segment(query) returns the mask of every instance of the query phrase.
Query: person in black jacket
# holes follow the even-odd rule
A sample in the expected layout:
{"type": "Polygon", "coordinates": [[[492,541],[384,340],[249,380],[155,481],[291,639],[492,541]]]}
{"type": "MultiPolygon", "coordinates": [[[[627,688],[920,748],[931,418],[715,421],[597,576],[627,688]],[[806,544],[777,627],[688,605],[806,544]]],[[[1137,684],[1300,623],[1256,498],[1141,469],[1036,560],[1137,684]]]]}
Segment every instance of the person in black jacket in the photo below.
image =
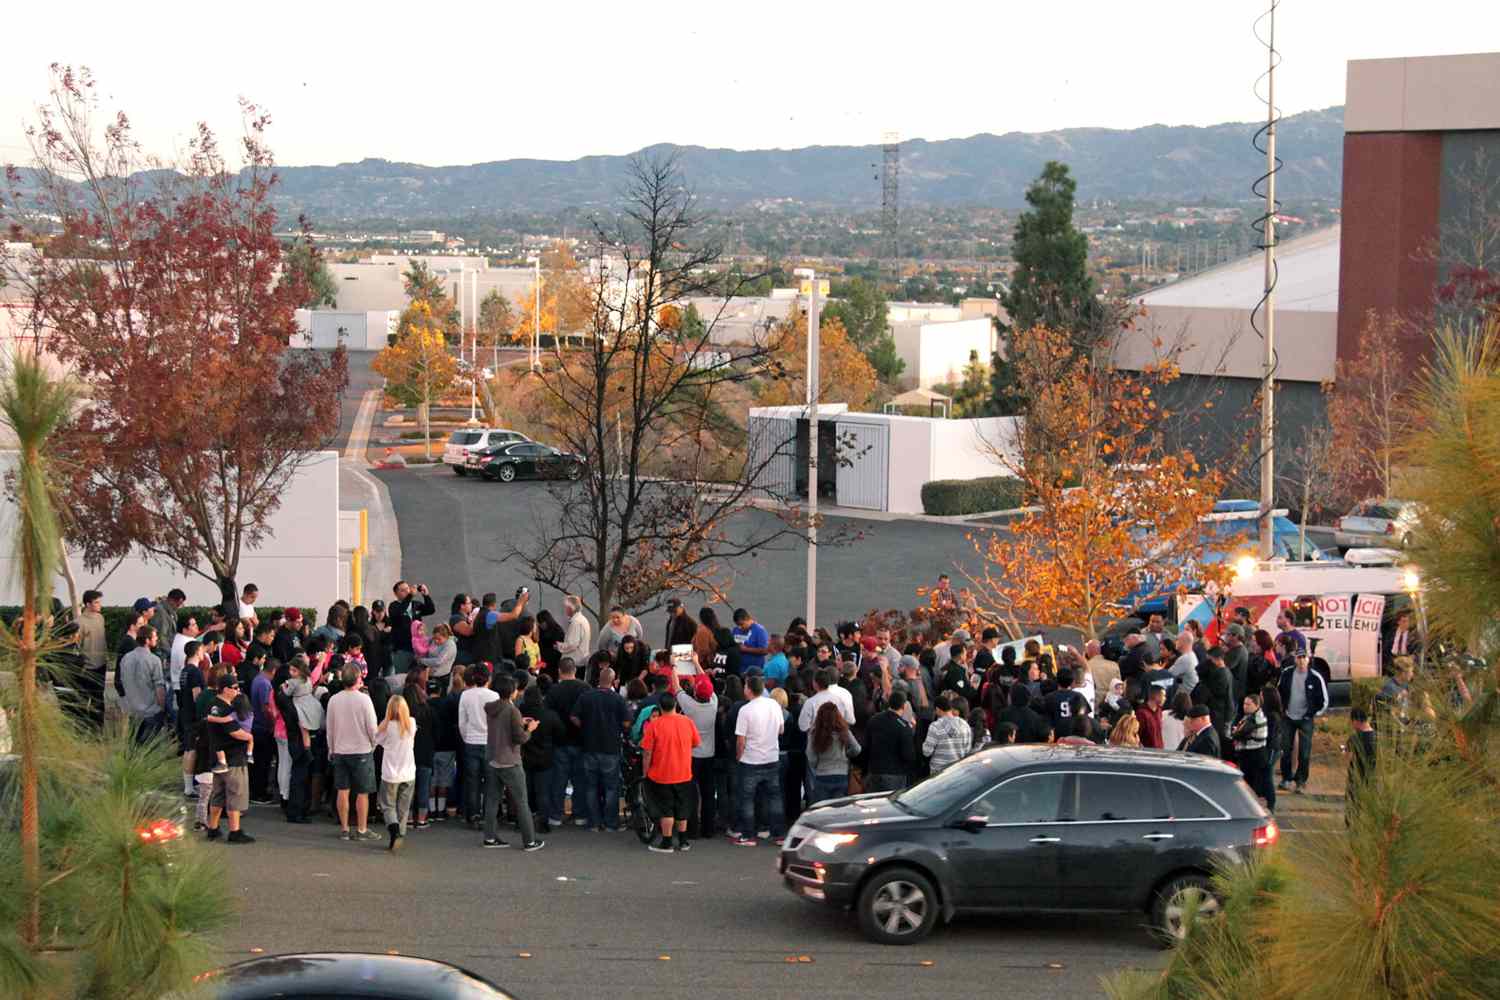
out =
{"type": "Polygon", "coordinates": [[[1188,712],[1185,724],[1185,737],[1181,746],[1175,749],[1216,758],[1222,758],[1222,749],[1218,732],[1213,725],[1210,710],[1205,706],[1199,705],[1191,708],[1188,712]]]}
{"type": "Polygon", "coordinates": [[[678,598],[673,598],[666,602],[669,616],[665,631],[664,648],[670,649],[674,645],[684,645],[691,644],[697,628],[696,624],[688,613],[686,606],[678,598]]]}
{"type": "Polygon", "coordinates": [[[425,584],[418,584],[414,590],[405,580],[397,582],[393,588],[395,598],[390,604],[388,610],[391,633],[391,667],[393,673],[405,673],[413,661],[413,652],[411,642],[411,625],[414,620],[424,618],[436,612],[436,607],[425,584]]]}
{"type": "Polygon", "coordinates": [[[1200,667],[1200,684],[1197,692],[1211,712],[1214,727],[1219,734],[1221,745],[1227,745],[1229,732],[1235,718],[1235,703],[1233,699],[1234,679],[1225,662],[1223,650],[1217,646],[1207,652],[1207,658],[1200,667]]]}
{"type": "Polygon", "coordinates": [[[1048,743],[1051,732],[1049,721],[1031,707],[1032,701],[1031,690],[1026,684],[1018,683],[1011,686],[1010,706],[1003,711],[997,721],[997,730],[999,723],[1010,722],[1017,728],[1017,743],[1048,743]]]}
{"type": "Polygon", "coordinates": [[[892,691],[886,708],[871,717],[867,726],[868,775],[865,784],[865,791],[900,791],[907,787],[918,761],[915,737],[915,719],[909,707],[906,693],[900,689],[892,691]]]}
{"type": "Polygon", "coordinates": [[[432,807],[432,783],[436,745],[435,716],[428,695],[428,667],[417,667],[406,674],[402,695],[407,703],[412,721],[416,724],[414,744],[414,761],[416,769],[414,800],[416,815],[414,827],[427,828],[430,824],[430,811],[432,807]]]}
{"type": "MultiPolygon", "coordinates": [[[[548,801],[553,814],[547,818],[550,825],[560,825],[564,818],[563,810],[567,784],[571,782],[575,790],[582,789],[582,733],[570,722],[578,698],[588,690],[588,685],[577,679],[575,665],[571,659],[564,657],[560,662],[558,683],[551,686],[544,698],[546,707],[552,709],[562,721],[562,730],[555,734],[553,742],[553,765],[550,771],[551,787],[548,801]]],[[[574,820],[580,826],[583,821],[583,811],[577,808],[574,820]]]]}
{"type": "MultiPolygon", "coordinates": [[[[542,661],[542,672],[555,682],[557,676],[557,669],[562,656],[559,645],[566,637],[565,631],[549,610],[543,609],[536,614],[538,644],[542,661]]],[[[533,741],[537,738],[533,733],[533,741]]]]}
{"type": "Polygon", "coordinates": [[[564,724],[558,713],[545,704],[547,691],[551,687],[550,678],[542,675],[524,691],[519,708],[524,719],[536,719],[539,724],[529,740],[521,746],[521,756],[526,776],[529,803],[532,809],[537,830],[544,833],[551,830],[550,817],[561,814],[561,804],[552,804],[552,774],[555,742],[564,734],[564,724]]]}
{"type": "Polygon", "coordinates": [[[272,676],[272,698],[285,727],[287,757],[290,771],[287,796],[281,803],[286,822],[296,824],[309,824],[310,796],[311,734],[304,730],[297,710],[289,681],[306,681],[310,669],[306,656],[297,656],[289,663],[282,665],[272,676]]]}

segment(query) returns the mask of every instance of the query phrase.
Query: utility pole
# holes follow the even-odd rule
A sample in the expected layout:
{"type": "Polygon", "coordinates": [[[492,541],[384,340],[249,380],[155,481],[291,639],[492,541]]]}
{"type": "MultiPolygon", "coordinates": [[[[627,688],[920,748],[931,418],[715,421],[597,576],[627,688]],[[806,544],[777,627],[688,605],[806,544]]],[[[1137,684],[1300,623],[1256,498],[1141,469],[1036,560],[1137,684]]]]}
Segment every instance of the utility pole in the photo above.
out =
{"type": "Polygon", "coordinates": [[[819,447],[819,321],[818,282],[815,270],[810,268],[799,268],[794,271],[794,277],[807,281],[809,286],[807,386],[808,438],[808,505],[806,595],[806,620],[810,631],[816,629],[817,567],[818,455],[819,447]]]}
{"type": "Polygon", "coordinates": [[[1274,72],[1278,58],[1274,42],[1275,2],[1269,9],[1267,90],[1266,201],[1263,237],[1264,251],[1264,291],[1265,313],[1263,373],[1261,390],[1262,402],[1260,435],[1261,441],[1260,469],[1261,475],[1259,555],[1262,560],[1269,560],[1273,554],[1274,530],[1272,512],[1274,504],[1274,373],[1276,358],[1274,343],[1275,234],[1276,114],[1274,95],[1274,72]]]}

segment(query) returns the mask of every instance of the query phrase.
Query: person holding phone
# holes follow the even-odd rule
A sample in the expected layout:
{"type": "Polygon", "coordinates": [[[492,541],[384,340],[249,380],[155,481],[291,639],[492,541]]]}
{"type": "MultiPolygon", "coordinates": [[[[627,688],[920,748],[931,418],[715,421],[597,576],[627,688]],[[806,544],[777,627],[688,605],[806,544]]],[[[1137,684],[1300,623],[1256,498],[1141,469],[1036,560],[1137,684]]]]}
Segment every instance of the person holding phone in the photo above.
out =
{"type": "Polygon", "coordinates": [[[425,584],[419,584],[414,588],[406,581],[400,580],[393,587],[394,599],[388,607],[391,647],[391,673],[404,674],[411,666],[414,656],[411,638],[411,622],[436,613],[436,607],[425,584]]]}
{"type": "Polygon", "coordinates": [[[539,725],[539,719],[523,717],[515,703],[519,696],[515,680],[510,674],[498,674],[491,685],[498,697],[484,705],[487,727],[484,809],[485,838],[482,846],[486,848],[503,848],[509,846],[498,834],[498,819],[502,798],[502,789],[509,792],[515,805],[524,851],[531,852],[544,848],[545,841],[537,839],[527,794],[524,768],[521,758],[521,749],[539,725]]]}

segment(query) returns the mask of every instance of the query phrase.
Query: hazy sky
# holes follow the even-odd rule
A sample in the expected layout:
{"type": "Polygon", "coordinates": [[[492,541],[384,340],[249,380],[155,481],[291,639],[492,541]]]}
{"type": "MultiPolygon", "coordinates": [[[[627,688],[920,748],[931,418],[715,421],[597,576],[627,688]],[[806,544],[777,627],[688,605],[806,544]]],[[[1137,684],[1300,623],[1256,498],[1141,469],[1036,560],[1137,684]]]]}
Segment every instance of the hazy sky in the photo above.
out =
{"type": "MultiPolygon", "coordinates": [[[[63,4],[22,3],[5,14],[8,42],[0,67],[0,161],[24,157],[22,124],[47,92],[49,62],[91,66],[108,106],[126,109],[148,149],[168,155],[201,119],[228,135],[239,132],[237,96],[249,97],[272,112],[271,144],[282,164],[331,163],[375,157],[442,165],[522,157],[568,159],[592,153],[625,153],[655,142],[753,148],[876,143],[885,130],[929,139],[1083,126],[1132,127],[1152,123],[1201,125],[1260,116],[1252,85],[1266,58],[1250,29],[1265,4],[1240,0],[1046,0],[760,3],[666,0],[401,4],[264,0],[255,4],[83,1],[63,4]]],[[[1277,22],[1279,102],[1286,113],[1343,103],[1346,59],[1500,50],[1500,4],[1490,0],[1282,0],[1277,22]]]]}

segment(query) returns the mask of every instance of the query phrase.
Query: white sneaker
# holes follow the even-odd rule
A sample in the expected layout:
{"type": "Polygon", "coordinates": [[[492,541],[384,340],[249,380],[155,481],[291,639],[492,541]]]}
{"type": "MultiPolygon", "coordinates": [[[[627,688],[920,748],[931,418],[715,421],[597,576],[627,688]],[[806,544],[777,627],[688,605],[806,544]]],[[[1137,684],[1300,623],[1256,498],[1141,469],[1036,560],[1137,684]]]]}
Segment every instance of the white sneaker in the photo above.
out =
{"type": "Polygon", "coordinates": [[[758,831],[756,835],[758,839],[767,840],[765,839],[770,839],[770,829],[758,831]]]}

